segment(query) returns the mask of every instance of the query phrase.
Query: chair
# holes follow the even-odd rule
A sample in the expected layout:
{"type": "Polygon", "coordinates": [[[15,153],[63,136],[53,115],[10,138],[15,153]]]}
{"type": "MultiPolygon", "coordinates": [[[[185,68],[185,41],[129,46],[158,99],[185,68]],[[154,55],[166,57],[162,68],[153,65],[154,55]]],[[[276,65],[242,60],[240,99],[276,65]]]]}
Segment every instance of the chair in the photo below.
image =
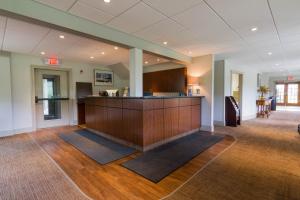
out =
{"type": "Polygon", "coordinates": [[[226,126],[230,126],[237,127],[239,125],[241,125],[240,110],[238,105],[236,101],[233,96],[226,96],[225,99],[225,116],[226,126]]]}

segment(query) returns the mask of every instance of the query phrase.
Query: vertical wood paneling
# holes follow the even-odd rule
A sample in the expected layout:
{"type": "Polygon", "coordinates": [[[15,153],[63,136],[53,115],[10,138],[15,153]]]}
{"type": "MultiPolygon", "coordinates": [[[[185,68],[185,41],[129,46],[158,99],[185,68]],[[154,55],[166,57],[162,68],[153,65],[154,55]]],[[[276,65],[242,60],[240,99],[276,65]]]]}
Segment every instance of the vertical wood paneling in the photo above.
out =
{"type": "Polygon", "coordinates": [[[164,138],[164,110],[162,109],[158,109],[156,110],[145,110],[143,113],[143,145],[146,146],[163,140],[164,138]]]}
{"type": "Polygon", "coordinates": [[[201,106],[199,105],[196,105],[192,106],[192,118],[191,116],[192,120],[191,118],[192,124],[192,129],[199,129],[201,126],[201,106]]]}
{"type": "Polygon", "coordinates": [[[192,130],[192,122],[191,118],[192,114],[192,107],[190,106],[186,106],[182,107],[179,107],[179,133],[182,133],[187,132],[191,130],[192,130]]]}
{"type": "Polygon", "coordinates": [[[175,108],[165,108],[164,111],[164,133],[165,139],[170,138],[177,135],[179,131],[179,111],[178,107],[173,107],[175,108]]]}
{"type": "Polygon", "coordinates": [[[85,108],[86,108],[86,123],[87,127],[91,128],[92,129],[96,129],[95,122],[95,116],[94,105],[91,105],[87,104],[85,108]]]}
{"type": "Polygon", "coordinates": [[[108,123],[107,114],[107,108],[105,107],[95,106],[95,112],[96,120],[95,118],[96,124],[96,130],[100,132],[106,133],[107,131],[107,121],[108,123]]]}
{"type": "Polygon", "coordinates": [[[187,68],[180,68],[176,69],[166,70],[161,71],[146,73],[143,74],[143,87],[144,91],[151,92],[177,92],[186,93],[187,89],[187,68]]]}
{"type": "Polygon", "coordinates": [[[124,135],[122,119],[122,109],[120,108],[107,108],[107,124],[106,122],[107,133],[108,133],[113,136],[119,138],[123,139],[125,137],[124,135]]]}
{"type": "Polygon", "coordinates": [[[99,98],[102,100],[92,99],[86,101],[86,121],[87,127],[110,135],[116,138],[141,146],[147,146],[195,129],[199,129],[201,125],[201,103],[200,98],[176,98],[154,99],[127,99],[119,98],[105,99],[99,98]]]}
{"type": "Polygon", "coordinates": [[[122,134],[120,137],[125,140],[132,143],[137,144],[142,146],[143,142],[142,139],[143,141],[143,112],[139,110],[135,110],[123,109],[123,126],[121,134],[122,134]]]}

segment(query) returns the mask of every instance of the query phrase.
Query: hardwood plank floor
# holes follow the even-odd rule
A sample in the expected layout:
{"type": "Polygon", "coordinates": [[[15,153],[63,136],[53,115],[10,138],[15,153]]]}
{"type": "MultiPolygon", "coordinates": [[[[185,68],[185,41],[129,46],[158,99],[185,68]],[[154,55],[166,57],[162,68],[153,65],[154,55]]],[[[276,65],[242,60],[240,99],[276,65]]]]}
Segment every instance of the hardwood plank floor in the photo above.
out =
{"type": "Polygon", "coordinates": [[[85,194],[94,199],[128,199],[132,200],[137,199],[159,199],[169,194],[185,182],[207,163],[228,147],[234,142],[234,138],[227,135],[223,141],[213,146],[167,177],[157,184],[154,183],[120,166],[120,164],[137,156],[139,152],[125,158],[106,165],[100,165],[86,156],[78,150],[58,137],[57,133],[64,132],[70,132],[79,128],[77,126],[60,127],[56,128],[42,129],[32,133],[33,137],[37,142],[58,164],[80,188],[85,194]]]}

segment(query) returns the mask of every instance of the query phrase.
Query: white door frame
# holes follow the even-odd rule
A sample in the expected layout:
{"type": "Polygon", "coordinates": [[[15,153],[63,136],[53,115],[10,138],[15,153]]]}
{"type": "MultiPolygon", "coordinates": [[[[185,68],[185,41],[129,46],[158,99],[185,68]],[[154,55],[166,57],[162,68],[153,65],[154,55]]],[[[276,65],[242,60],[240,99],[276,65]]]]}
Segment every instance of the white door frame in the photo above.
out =
{"type": "Polygon", "coordinates": [[[74,110],[73,112],[73,106],[71,97],[72,91],[72,70],[71,68],[51,67],[47,66],[31,65],[31,93],[32,111],[32,126],[34,131],[38,130],[37,129],[37,118],[36,114],[35,95],[36,97],[35,90],[35,70],[38,69],[50,70],[63,71],[67,72],[68,77],[69,91],[68,90],[69,96],[69,122],[70,126],[72,123],[74,110]]]}
{"type": "Polygon", "coordinates": [[[240,107],[239,105],[240,109],[240,117],[242,122],[243,118],[243,114],[242,116],[243,110],[243,102],[244,104],[243,97],[243,85],[244,77],[244,73],[239,71],[231,70],[230,77],[230,95],[232,95],[232,91],[233,87],[232,82],[232,75],[234,74],[238,74],[239,76],[239,85],[240,89],[239,87],[240,95],[240,107]]]}

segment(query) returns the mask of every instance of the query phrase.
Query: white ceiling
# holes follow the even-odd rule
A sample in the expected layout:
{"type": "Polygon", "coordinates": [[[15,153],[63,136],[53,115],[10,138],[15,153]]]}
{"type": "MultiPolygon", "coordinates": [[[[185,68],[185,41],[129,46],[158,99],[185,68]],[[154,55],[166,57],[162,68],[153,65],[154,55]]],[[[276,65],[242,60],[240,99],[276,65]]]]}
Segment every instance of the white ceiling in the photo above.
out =
{"type": "MultiPolygon", "coordinates": [[[[113,0],[108,4],[100,0],[34,0],[36,1],[72,14],[116,29],[162,45],[164,41],[168,41],[168,47],[190,56],[198,56],[211,53],[216,55],[216,59],[226,59],[231,63],[239,66],[255,68],[265,71],[300,69],[300,0],[294,0],[113,0]],[[257,27],[259,31],[251,32],[252,27],[257,27]],[[272,52],[271,57],[267,52],[272,52]]],[[[38,42],[29,40],[25,42],[24,47],[14,46],[4,41],[3,48],[19,48],[20,52],[32,48],[32,53],[37,53],[42,49],[54,46],[51,38],[55,37],[55,31],[33,27],[34,32],[36,38],[49,40],[47,45],[47,41],[38,42]]],[[[78,57],[99,51],[93,47],[87,47],[86,51],[77,53],[76,49],[84,43],[75,45],[75,49],[71,48],[66,48],[61,44],[57,44],[61,54],[67,50],[69,54],[73,54],[78,57]]],[[[0,28],[5,26],[4,19],[0,19],[0,28]]],[[[24,40],[21,35],[19,41],[24,40]]],[[[17,37],[13,33],[11,37],[17,37]]],[[[24,30],[20,27],[15,27],[24,30]]]]}
{"type": "MultiPolygon", "coordinates": [[[[129,60],[129,53],[128,49],[119,47],[115,49],[116,46],[102,42],[71,34],[59,31],[45,27],[14,19],[0,16],[0,38],[1,50],[4,51],[14,52],[33,55],[43,57],[55,57],[67,60],[98,64],[103,65],[112,65],[118,63],[122,63],[128,66],[129,60]],[[63,34],[64,39],[58,38],[63,34]],[[41,55],[41,52],[45,52],[45,55],[41,55]],[[92,60],[91,57],[95,57],[92,60]]],[[[167,59],[145,53],[144,54],[144,62],[147,62],[146,66],[160,63],[169,62],[167,59]]]]}

